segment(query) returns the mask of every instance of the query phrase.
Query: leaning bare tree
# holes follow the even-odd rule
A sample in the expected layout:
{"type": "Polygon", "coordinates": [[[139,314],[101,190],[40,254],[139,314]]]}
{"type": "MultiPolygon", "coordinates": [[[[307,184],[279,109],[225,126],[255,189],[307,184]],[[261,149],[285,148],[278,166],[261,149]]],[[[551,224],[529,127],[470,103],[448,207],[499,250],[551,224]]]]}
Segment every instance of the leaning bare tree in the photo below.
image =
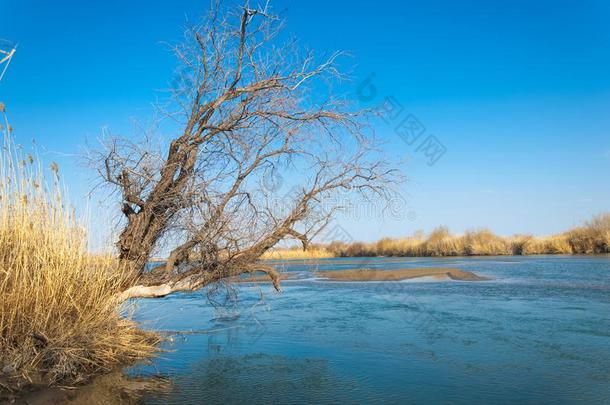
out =
{"type": "Polygon", "coordinates": [[[258,261],[262,254],[283,240],[296,239],[306,249],[310,240],[324,228],[340,206],[323,207],[325,200],[343,191],[368,196],[386,197],[395,173],[377,153],[375,142],[363,123],[365,113],[351,110],[345,99],[333,97],[332,87],[344,79],[337,68],[338,52],[319,60],[310,52],[301,52],[293,40],[279,47],[281,21],[266,10],[251,8],[247,4],[234,13],[223,13],[219,6],[214,7],[203,24],[188,30],[186,43],[174,48],[182,66],[172,88],[170,107],[163,109],[180,130],[165,148],[119,138],[108,140],[97,162],[102,178],[120,192],[124,225],[117,244],[121,260],[133,269],[136,281],[124,296],[162,296],[178,290],[193,290],[220,279],[246,272],[261,271],[267,273],[279,291],[279,279],[274,270],[258,261]],[[151,270],[144,269],[153,252],[161,246],[173,246],[166,263],[151,270]],[[279,168],[292,192],[279,197],[272,187],[264,187],[279,168]]]}

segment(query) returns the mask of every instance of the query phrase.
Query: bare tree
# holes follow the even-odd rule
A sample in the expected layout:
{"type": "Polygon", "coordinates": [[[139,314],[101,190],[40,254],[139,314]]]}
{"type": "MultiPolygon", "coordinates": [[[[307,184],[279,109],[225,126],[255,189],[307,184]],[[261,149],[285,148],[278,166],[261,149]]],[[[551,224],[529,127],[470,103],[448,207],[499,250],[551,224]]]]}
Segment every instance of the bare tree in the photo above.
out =
{"type": "Polygon", "coordinates": [[[101,177],[120,192],[125,222],[117,244],[120,259],[132,268],[138,280],[125,294],[125,298],[135,296],[162,296],[178,290],[192,290],[229,276],[256,271],[267,272],[279,291],[279,279],[273,269],[259,261],[260,256],[279,242],[288,239],[297,239],[306,250],[310,240],[324,228],[340,206],[322,210],[324,200],[341,192],[386,198],[397,173],[378,154],[376,143],[364,124],[366,115],[360,111],[352,111],[348,102],[333,96],[333,86],[344,79],[337,68],[338,52],[318,61],[312,52],[301,52],[293,40],[279,47],[282,21],[264,9],[250,8],[247,3],[236,13],[226,13],[216,4],[202,25],[189,29],[185,44],[173,48],[182,66],[172,89],[170,107],[164,110],[181,128],[179,134],[172,138],[166,150],[152,147],[148,142],[134,142],[119,138],[110,140],[96,160],[101,177]],[[292,192],[280,199],[265,183],[280,167],[292,192]],[[154,250],[171,244],[173,248],[166,264],[148,271],[144,269],[154,250]]]}

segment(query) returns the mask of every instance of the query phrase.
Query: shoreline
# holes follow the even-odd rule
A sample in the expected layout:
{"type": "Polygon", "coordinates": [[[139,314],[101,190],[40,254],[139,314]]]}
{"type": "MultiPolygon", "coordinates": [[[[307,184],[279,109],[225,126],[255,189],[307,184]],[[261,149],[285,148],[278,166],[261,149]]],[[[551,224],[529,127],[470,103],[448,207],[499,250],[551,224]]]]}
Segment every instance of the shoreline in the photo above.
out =
{"type": "Polygon", "coordinates": [[[16,390],[0,391],[0,403],[7,403],[39,405],[52,405],[60,403],[73,403],[77,404],[84,403],[100,403],[100,398],[103,398],[105,403],[121,403],[126,398],[135,403],[141,401],[147,394],[171,392],[172,384],[168,377],[160,376],[140,377],[127,375],[123,370],[130,365],[122,365],[97,375],[84,382],[73,385],[63,386],[49,385],[48,382],[41,381],[33,383],[16,390]]]}
{"type": "MultiPolygon", "coordinates": [[[[323,281],[354,282],[387,281],[400,281],[424,278],[428,277],[437,280],[447,279],[458,281],[486,281],[492,279],[469,271],[446,267],[422,267],[418,268],[412,268],[385,270],[367,269],[353,269],[312,272],[313,276],[323,281]]],[[[230,280],[239,283],[268,283],[272,280],[266,275],[254,275],[244,278],[234,278],[230,280]]],[[[290,280],[295,281],[299,280],[294,274],[288,273],[280,273],[280,281],[290,280]]]]}
{"type": "Polygon", "coordinates": [[[501,254],[479,255],[455,255],[433,256],[398,256],[388,255],[366,256],[338,256],[320,257],[312,256],[276,258],[262,258],[261,261],[269,263],[274,262],[282,263],[285,262],[312,261],[334,259],[362,259],[361,261],[355,260],[351,262],[342,261],[341,264],[358,264],[367,259],[374,259],[385,262],[398,262],[402,259],[467,259],[490,258],[528,257],[537,258],[546,256],[555,258],[560,257],[572,258],[573,257],[581,257],[585,258],[592,257],[610,257],[610,253],[571,254],[563,253],[543,253],[539,254],[501,254]]]}
{"type": "MultiPolygon", "coordinates": [[[[507,257],[544,257],[542,256],[557,257],[610,257],[610,253],[538,253],[534,254],[476,254],[466,255],[462,254],[450,255],[376,255],[354,256],[333,256],[319,257],[314,255],[308,256],[306,254],[297,256],[292,254],[288,254],[284,257],[264,257],[259,260],[266,262],[283,262],[305,260],[345,259],[392,259],[396,261],[407,258],[420,259],[427,259],[436,258],[441,259],[454,258],[456,259],[461,258],[465,259],[480,258],[507,257]]],[[[284,251],[276,251],[279,253],[284,251]]]]}

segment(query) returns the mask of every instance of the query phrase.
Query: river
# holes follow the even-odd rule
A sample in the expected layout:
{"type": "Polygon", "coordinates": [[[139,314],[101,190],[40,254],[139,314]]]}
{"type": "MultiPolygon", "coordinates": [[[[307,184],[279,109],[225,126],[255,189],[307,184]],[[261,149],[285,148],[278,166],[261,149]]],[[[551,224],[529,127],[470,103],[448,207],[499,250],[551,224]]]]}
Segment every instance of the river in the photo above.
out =
{"type": "Polygon", "coordinates": [[[248,403],[447,403],[458,404],[557,403],[610,404],[610,256],[522,256],[518,257],[428,258],[354,258],[274,263],[298,278],[284,281],[282,295],[275,292],[269,284],[234,284],[192,294],[179,294],[161,299],[142,300],[134,304],[134,317],[147,328],[165,331],[169,338],[164,352],[147,364],[132,366],[124,372],[131,377],[159,378],[168,383],[164,388],[138,391],[138,402],[149,404],[248,403]],[[392,269],[429,266],[457,268],[492,278],[488,281],[472,282],[423,278],[402,282],[336,282],[316,278],[313,271],[361,268],[392,269]]]}

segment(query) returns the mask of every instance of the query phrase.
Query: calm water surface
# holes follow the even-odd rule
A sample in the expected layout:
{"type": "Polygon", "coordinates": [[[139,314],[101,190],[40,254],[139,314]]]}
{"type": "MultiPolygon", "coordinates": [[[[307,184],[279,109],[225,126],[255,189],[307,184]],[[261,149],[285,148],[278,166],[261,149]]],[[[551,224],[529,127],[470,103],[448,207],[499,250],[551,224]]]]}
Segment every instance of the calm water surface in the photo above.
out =
{"type": "Polygon", "coordinates": [[[163,299],[138,301],[135,317],[148,327],[169,332],[172,341],[164,345],[167,350],[149,364],[129,368],[128,375],[143,377],[162,375],[171,380],[171,389],[145,394],[141,401],[150,404],[257,403],[436,403],[459,404],[571,403],[610,404],[610,257],[540,257],[353,259],[330,259],[307,263],[280,264],[285,271],[298,273],[299,280],[283,282],[284,294],[276,294],[268,284],[238,284],[236,294],[227,296],[225,289],[172,296],[163,299]],[[447,265],[494,278],[486,282],[433,281],[342,283],[315,279],[310,271],[357,268],[391,269],[447,265]],[[215,309],[211,301],[222,305],[215,309]]]}

